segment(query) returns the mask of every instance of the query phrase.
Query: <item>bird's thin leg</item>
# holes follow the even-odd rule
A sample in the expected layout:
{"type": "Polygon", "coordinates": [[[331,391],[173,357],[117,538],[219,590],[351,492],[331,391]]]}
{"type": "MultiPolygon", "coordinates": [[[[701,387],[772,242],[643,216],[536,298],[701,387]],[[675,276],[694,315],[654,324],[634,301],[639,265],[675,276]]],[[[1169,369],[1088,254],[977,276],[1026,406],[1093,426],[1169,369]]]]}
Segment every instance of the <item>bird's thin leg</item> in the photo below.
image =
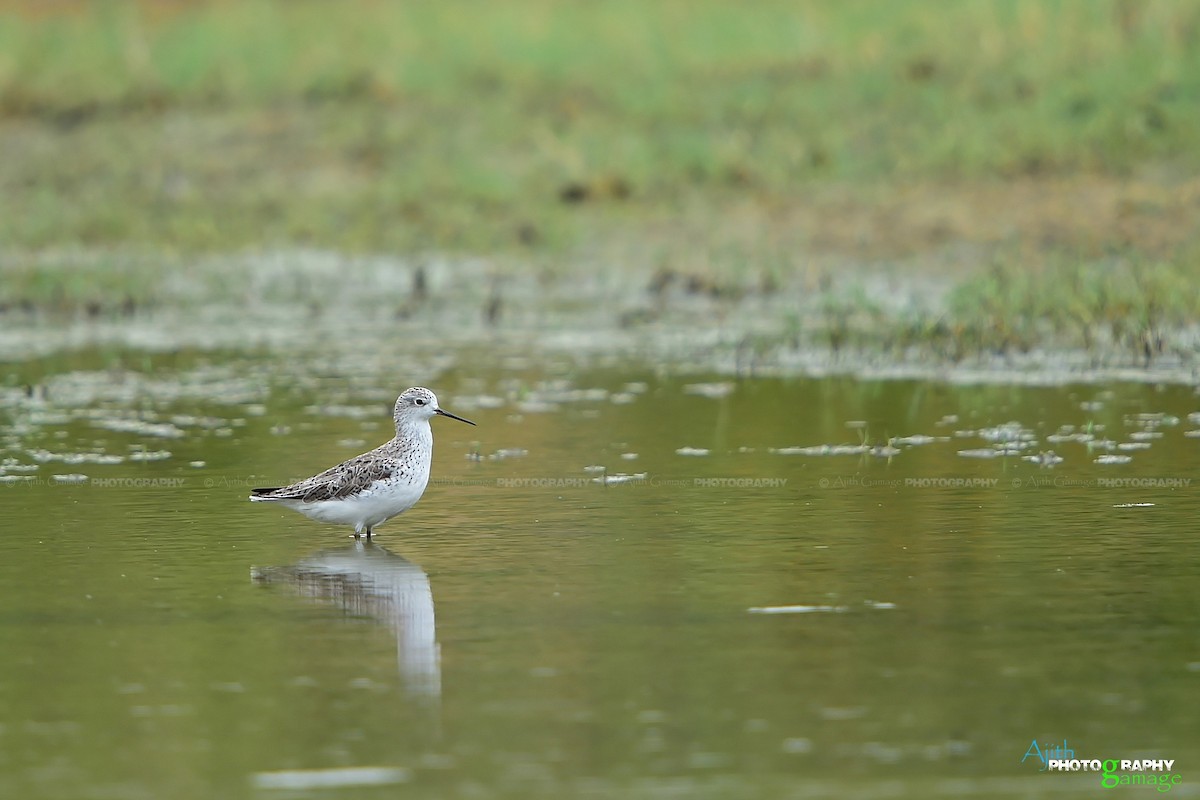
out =
{"type": "Polygon", "coordinates": [[[372,529],[369,525],[366,529],[365,537],[369,540],[372,538],[372,529]]]}

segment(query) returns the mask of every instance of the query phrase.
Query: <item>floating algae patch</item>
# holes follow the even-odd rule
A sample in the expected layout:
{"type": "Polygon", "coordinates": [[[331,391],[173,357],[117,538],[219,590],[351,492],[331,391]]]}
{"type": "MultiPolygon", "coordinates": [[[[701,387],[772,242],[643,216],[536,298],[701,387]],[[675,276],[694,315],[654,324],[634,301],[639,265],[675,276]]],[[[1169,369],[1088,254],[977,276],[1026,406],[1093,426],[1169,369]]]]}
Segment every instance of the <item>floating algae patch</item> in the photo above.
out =
{"type": "Polygon", "coordinates": [[[871,445],[862,444],[860,445],[828,445],[794,446],[775,448],[768,448],[768,452],[778,455],[793,456],[834,456],[861,455],[871,452],[873,448],[871,445]]]}
{"type": "Polygon", "coordinates": [[[78,464],[89,463],[103,465],[110,465],[121,464],[127,459],[123,456],[107,453],[67,452],[63,453],[57,453],[42,449],[28,450],[28,455],[36,461],[44,463],[45,462],[59,461],[65,464],[78,464]]]}
{"type": "Polygon", "coordinates": [[[60,408],[80,408],[108,402],[126,408],[145,403],[172,404],[177,402],[202,400],[228,404],[236,404],[260,401],[266,396],[268,387],[263,380],[239,374],[233,365],[199,364],[191,368],[180,370],[74,370],[47,375],[39,383],[47,401],[60,408]]]}
{"type": "Polygon", "coordinates": [[[149,451],[141,449],[137,449],[128,456],[129,461],[140,462],[152,462],[166,460],[172,458],[172,452],[165,450],[159,450],[149,451]]]}
{"type": "Polygon", "coordinates": [[[781,614],[840,613],[848,612],[850,607],[842,605],[785,605],[781,606],[750,607],[747,613],[768,615],[781,614]]]}
{"type": "Polygon", "coordinates": [[[137,419],[97,419],[92,421],[93,426],[99,428],[116,432],[131,433],[146,436],[175,439],[185,437],[185,431],[170,422],[160,423],[155,423],[137,419]]]}
{"type": "Polygon", "coordinates": [[[257,789],[297,792],[326,789],[391,785],[408,782],[412,777],[411,770],[399,767],[346,767],[342,768],[299,770],[286,770],[256,773],[251,780],[257,789]]]}
{"type": "Polygon", "coordinates": [[[937,437],[919,434],[897,437],[891,440],[892,445],[919,446],[931,444],[937,442],[942,442],[949,441],[949,437],[937,437]]]}
{"type": "Polygon", "coordinates": [[[518,458],[522,458],[528,455],[529,450],[522,448],[502,448],[486,456],[487,460],[497,461],[518,458]]]}
{"type": "Polygon", "coordinates": [[[604,485],[618,485],[630,483],[637,483],[644,482],[648,479],[649,473],[645,472],[629,474],[628,473],[608,473],[592,478],[592,482],[604,485]]]}
{"type": "Polygon", "coordinates": [[[684,393],[706,397],[712,399],[720,399],[726,397],[734,391],[735,385],[729,382],[714,382],[710,383],[701,383],[684,385],[683,389],[684,393]]]}
{"type": "Polygon", "coordinates": [[[958,455],[965,458],[988,459],[994,458],[1007,454],[1003,451],[992,448],[971,448],[958,451],[958,455]]]}
{"type": "Polygon", "coordinates": [[[1052,451],[1047,451],[1033,455],[1028,455],[1022,456],[1022,460],[1024,460],[1042,467],[1052,467],[1062,463],[1066,460],[1052,451]]]}
{"type": "MultiPolygon", "coordinates": [[[[846,605],[818,604],[814,605],[796,604],[798,605],[788,605],[753,607],[748,609],[748,613],[769,615],[788,614],[843,613],[851,611],[851,607],[846,605]]],[[[862,604],[864,608],[875,610],[892,610],[898,608],[894,602],[865,600],[862,604]]]]}
{"type": "Polygon", "coordinates": [[[1036,440],[1036,434],[1032,430],[1025,428],[1016,422],[1010,422],[1003,425],[979,429],[975,434],[986,441],[993,442],[1010,448],[1026,446],[1036,440]]]}

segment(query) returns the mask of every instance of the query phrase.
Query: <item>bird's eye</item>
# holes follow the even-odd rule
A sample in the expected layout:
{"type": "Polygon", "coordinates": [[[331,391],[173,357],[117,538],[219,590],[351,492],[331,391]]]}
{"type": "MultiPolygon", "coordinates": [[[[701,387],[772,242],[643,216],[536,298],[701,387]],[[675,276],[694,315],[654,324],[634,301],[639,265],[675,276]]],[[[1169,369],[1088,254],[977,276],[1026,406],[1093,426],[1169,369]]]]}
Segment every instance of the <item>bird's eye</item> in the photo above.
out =
{"type": "Polygon", "coordinates": [[[426,401],[425,400],[421,398],[417,398],[415,401],[416,405],[421,406],[425,405],[426,401]]]}

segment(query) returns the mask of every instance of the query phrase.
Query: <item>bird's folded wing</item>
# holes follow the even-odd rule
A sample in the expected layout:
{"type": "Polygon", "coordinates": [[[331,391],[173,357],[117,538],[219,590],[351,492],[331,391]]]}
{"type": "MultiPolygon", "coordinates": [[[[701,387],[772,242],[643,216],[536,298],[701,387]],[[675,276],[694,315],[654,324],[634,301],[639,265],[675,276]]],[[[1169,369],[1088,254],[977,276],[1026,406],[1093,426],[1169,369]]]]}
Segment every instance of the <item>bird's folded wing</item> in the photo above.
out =
{"type": "Polygon", "coordinates": [[[291,499],[310,502],[340,499],[360,493],[377,481],[389,479],[401,466],[396,459],[366,454],[340,464],[312,477],[270,493],[269,497],[273,499],[291,499]]]}

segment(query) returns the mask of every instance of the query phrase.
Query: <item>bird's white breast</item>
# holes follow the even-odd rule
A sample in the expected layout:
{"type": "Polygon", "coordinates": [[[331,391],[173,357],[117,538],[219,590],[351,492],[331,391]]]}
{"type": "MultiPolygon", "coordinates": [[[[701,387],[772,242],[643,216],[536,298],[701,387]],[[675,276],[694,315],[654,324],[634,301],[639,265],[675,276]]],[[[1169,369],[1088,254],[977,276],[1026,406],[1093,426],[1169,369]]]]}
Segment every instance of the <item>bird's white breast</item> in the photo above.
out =
{"type": "Polygon", "coordinates": [[[338,499],[310,502],[290,501],[288,505],[313,519],[325,522],[373,527],[411,508],[421,497],[427,485],[428,475],[427,471],[410,479],[406,475],[400,479],[378,480],[359,493],[338,499]]]}

